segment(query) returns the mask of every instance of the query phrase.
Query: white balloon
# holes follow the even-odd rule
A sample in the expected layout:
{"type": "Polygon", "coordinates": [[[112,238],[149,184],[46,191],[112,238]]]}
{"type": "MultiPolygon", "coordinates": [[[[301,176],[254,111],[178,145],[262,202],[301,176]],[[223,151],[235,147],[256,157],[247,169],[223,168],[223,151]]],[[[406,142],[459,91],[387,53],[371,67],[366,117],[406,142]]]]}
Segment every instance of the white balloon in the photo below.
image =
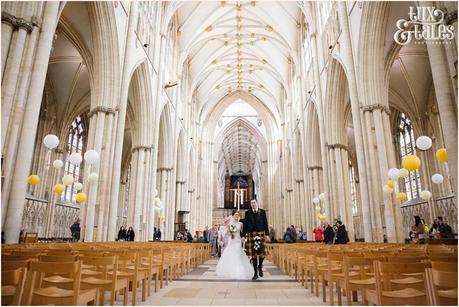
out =
{"type": "Polygon", "coordinates": [[[432,178],[433,183],[438,184],[439,184],[443,183],[444,179],[444,177],[440,174],[437,173],[433,175],[432,178]]]}
{"type": "Polygon", "coordinates": [[[84,154],[84,158],[86,162],[90,164],[94,164],[98,162],[99,160],[99,155],[97,151],[93,150],[89,150],[84,154]]]}
{"type": "Polygon", "coordinates": [[[69,160],[72,164],[76,165],[80,165],[80,164],[82,161],[82,157],[80,153],[75,152],[70,155],[69,160]]]}
{"type": "Polygon", "coordinates": [[[154,201],[156,201],[154,202],[158,204],[162,201],[161,200],[159,197],[155,197],[154,201]]]}
{"type": "Polygon", "coordinates": [[[416,147],[420,149],[421,150],[427,150],[431,148],[432,144],[432,140],[430,137],[426,136],[421,136],[417,138],[416,143],[416,147]]]}
{"type": "Polygon", "coordinates": [[[314,197],[316,198],[313,198],[313,203],[316,204],[320,203],[320,199],[318,197],[314,197]]]}
{"type": "Polygon", "coordinates": [[[57,147],[59,143],[59,138],[55,135],[53,134],[49,134],[44,137],[43,142],[46,147],[50,149],[53,149],[57,147]]]}
{"type": "Polygon", "coordinates": [[[432,196],[431,192],[427,190],[424,190],[420,192],[420,197],[424,200],[429,200],[432,196]]]}
{"type": "Polygon", "coordinates": [[[92,182],[96,182],[98,179],[98,174],[94,172],[90,173],[88,177],[88,181],[94,183],[92,182]]]}
{"type": "Polygon", "coordinates": [[[405,178],[409,175],[409,171],[407,169],[403,168],[402,167],[399,171],[399,175],[401,178],[405,178]]]}
{"type": "Polygon", "coordinates": [[[394,190],[387,185],[384,185],[383,188],[383,192],[386,194],[391,194],[393,191],[394,190]]]}
{"type": "Polygon", "coordinates": [[[81,191],[83,187],[82,183],[78,182],[75,182],[74,185],[75,190],[77,191],[81,191]]]}
{"type": "Polygon", "coordinates": [[[154,191],[154,196],[156,197],[158,195],[158,191],[156,188],[154,191]]]}
{"type": "Polygon", "coordinates": [[[396,168],[391,168],[388,172],[388,174],[389,178],[393,180],[397,180],[399,178],[400,174],[400,170],[396,168]]]}
{"type": "Polygon", "coordinates": [[[321,209],[321,207],[319,206],[317,206],[315,207],[316,213],[320,213],[321,209]]]}
{"type": "Polygon", "coordinates": [[[319,194],[319,199],[320,201],[324,201],[325,197],[324,193],[320,193],[322,194],[319,194]]]}
{"type": "Polygon", "coordinates": [[[63,167],[63,161],[62,161],[58,159],[56,160],[54,160],[53,163],[53,167],[57,169],[59,169],[63,167]]]}
{"type": "Polygon", "coordinates": [[[63,184],[69,186],[67,185],[71,185],[74,181],[74,178],[70,175],[64,175],[62,179],[63,184]]]}

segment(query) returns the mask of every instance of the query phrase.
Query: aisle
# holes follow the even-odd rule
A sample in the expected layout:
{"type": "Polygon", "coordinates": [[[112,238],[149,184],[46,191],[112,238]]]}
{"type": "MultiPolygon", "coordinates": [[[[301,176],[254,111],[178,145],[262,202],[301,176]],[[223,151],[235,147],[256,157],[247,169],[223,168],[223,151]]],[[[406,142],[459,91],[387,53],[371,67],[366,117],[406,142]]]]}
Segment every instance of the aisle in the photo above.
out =
{"type": "Polygon", "coordinates": [[[264,277],[255,282],[250,280],[246,281],[224,280],[216,276],[215,272],[217,259],[213,258],[178,280],[174,280],[171,284],[150,296],[142,305],[175,305],[179,306],[198,305],[208,306],[213,305],[243,305],[247,306],[268,305],[311,305],[316,306],[323,305],[321,297],[312,296],[309,290],[305,290],[299,283],[283,273],[276,267],[266,261],[264,277]]]}

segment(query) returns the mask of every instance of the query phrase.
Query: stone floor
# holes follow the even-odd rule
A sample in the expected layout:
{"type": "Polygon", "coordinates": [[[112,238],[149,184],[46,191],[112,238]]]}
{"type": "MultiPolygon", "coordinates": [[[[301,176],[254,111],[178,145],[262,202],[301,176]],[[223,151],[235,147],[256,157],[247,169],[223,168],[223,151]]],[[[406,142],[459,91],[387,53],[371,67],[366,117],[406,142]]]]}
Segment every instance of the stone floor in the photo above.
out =
{"type": "Polygon", "coordinates": [[[299,283],[283,273],[269,262],[265,261],[264,270],[264,277],[255,282],[250,280],[246,281],[240,280],[225,280],[217,277],[215,271],[218,258],[213,258],[186,275],[177,280],[175,280],[166,287],[151,295],[145,302],[139,303],[139,305],[155,306],[162,305],[189,306],[234,305],[253,306],[279,305],[284,306],[317,306],[324,305],[321,298],[311,294],[309,290],[305,290],[299,283]]]}

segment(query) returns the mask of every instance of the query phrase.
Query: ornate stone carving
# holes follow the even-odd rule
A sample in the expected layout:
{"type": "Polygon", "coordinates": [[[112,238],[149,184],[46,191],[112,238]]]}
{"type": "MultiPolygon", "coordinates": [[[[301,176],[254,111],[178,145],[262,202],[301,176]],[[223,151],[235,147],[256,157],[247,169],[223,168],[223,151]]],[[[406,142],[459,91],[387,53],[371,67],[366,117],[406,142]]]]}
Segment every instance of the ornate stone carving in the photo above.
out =
{"type": "Polygon", "coordinates": [[[100,112],[102,112],[106,114],[116,114],[117,110],[117,109],[109,107],[101,106],[95,106],[88,114],[88,118],[90,118],[94,115],[100,112]]]}
{"type": "Polygon", "coordinates": [[[147,151],[153,149],[149,146],[136,146],[132,148],[131,152],[134,153],[136,151],[144,150],[147,151]]]}
{"type": "Polygon", "coordinates": [[[34,26],[38,26],[38,24],[33,22],[33,21],[37,21],[39,20],[27,21],[25,19],[19,18],[5,12],[2,12],[2,23],[10,24],[13,28],[15,30],[19,29],[23,29],[27,31],[28,33],[32,32],[34,26]]]}
{"type": "Polygon", "coordinates": [[[326,146],[330,149],[337,149],[335,148],[346,150],[344,151],[348,151],[348,147],[343,144],[335,143],[337,144],[326,144],[326,146]]]}
{"type": "Polygon", "coordinates": [[[361,106],[361,108],[364,113],[367,112],[371,112],[378,109],[384,112],[386,112],[387,115],[390,115],[390,110],[388,106],[385,106],[381,104],[373,104],[371,105],[361,106]]]}

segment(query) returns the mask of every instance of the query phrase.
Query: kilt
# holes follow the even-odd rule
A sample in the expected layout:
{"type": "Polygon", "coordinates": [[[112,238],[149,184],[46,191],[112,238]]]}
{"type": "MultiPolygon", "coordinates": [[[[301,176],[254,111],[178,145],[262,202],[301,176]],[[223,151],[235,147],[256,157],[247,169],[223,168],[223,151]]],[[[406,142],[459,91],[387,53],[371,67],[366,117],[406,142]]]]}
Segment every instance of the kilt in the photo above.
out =
{"type": "Polygon", "coordinates": [[[264,240],[265,234],[262,230],[262,232],[252,232],[248,233],[248,236],[246,244],[246,252],[247,256],[252,257],[257,255],[261,257],[265,257],[264,248],[265,250],[264,244],[265,238],[264,240]],[[257,237],[257,236],[261,238],[261,246],[259,250],[255,252],[254,245],[255,237],[257,237]]]}

